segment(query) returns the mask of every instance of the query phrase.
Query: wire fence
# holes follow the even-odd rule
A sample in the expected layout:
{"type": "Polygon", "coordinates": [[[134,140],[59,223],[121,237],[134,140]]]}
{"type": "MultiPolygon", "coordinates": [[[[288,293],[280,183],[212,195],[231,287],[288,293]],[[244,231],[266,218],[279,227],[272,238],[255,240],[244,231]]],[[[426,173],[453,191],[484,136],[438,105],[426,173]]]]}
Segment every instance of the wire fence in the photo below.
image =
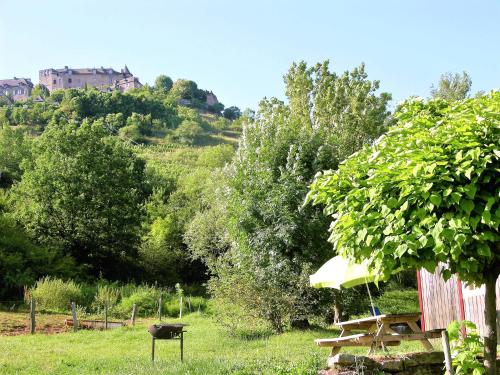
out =
{"type": "MultiPolygon", "coordinates": [[[[100,329],[104,330],[122,327],[126,325],[135,325],[138,316],[145,318],[156,318],[161,322],[163,318],[173,317],[163,310],[164,302],[161,296],[156,303],[156,310],[154,316],[145,313],[145,309],[134,303],[126,317],[122,314],[118,316],[113,313],[113,307],[106,303],[99,309],[89,314],[85,308],[73,302],[64,309],[59,309],[55,311],[46,310],[39,307],[34,299],[27,301],[19,299],[15,300],[0,300],[0,335],[18,335],[38,333],[56,333],[74,331],[81,329],[100,329]]],[[[186,298],[180,297],[179,306],[179,317],[182,318],[183,313],[201,312],[201,306],[193,306],[190,296],[186,298]]]]}

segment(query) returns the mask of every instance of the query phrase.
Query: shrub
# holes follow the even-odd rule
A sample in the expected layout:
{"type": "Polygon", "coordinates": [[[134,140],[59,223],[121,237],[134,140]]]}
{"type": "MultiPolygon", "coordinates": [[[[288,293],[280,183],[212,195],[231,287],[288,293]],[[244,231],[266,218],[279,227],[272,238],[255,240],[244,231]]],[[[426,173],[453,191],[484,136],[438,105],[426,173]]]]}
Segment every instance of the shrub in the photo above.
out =
{"type": "Polygon", "coordinates": [[[103,284],[98,286],[92,305],[93,308],[98,311],[106,305],[107,302],[108,308],[112,308],[117,305],[121,295],[120,289],[119,289],[112,285],[103,284]]]}
{"type": "Polygon", "coordinates": [[[203,129],[197,122],[190,120],[184,120],[174,132],[174,137],[181,142],[186,143],[193,143],[195,139],[199,137],[203,133],[203,129]]]}
{"type": "Polygon", "coordinates": [[[227,303],[227,300],[221,298],[211,299],[208,309],[208,312],[215,317],[215,320],[232,336],[248,340],[263,338],[271,336],[274,332],[273,328],[269,322],[259,317],[249,313],[239,306],[233,303],[227,303]]]}
{"type": "Polygon", "coordinates": [[[483,365],[478,359],[484,349],[483,343],[476,329],[476,325],[472,322],[464,320],[463,322],[452,321],[449,325],[447,329],[450,341],[452,359],[452,364],[455,369],[455,373],[458,375],[472,374],[477,375],[485,374],[486,371],[483,365]],[[466,329],[468,334],[464,335],[464,330],[466,329]]]}
{"type": "Polygon", "coordinates": [[[124,316],[128,316],[130,313],[134,304],[138,305],[137,306],[138,315],[145,316],[153,316],[157,314],[158,308],[158,301],[160,296],[161,290],[153,287],[147,286],[140,286],[133,293],[126,297],[123,297],[119,304],[116,306],[115,311],[118,314],[124,316]]]}
{"type": "Polygon", "coordinates": [[[30,295],[34,298],[38,307],[43,310],[66,311],[72,302],[80,303],[83,298],[83,293],[80,285],[76,284],[73,280],[65,281],[59,279],[48,277],[46,277],[39,280],[34,287],[29,291],[30,295]]]}
{"type": "Polygon", "coordinates": [[[375,299],[374,304],[379,308],[382,313],[400,313],[419,312],[418,296],[418,292],[415,290],[395,290],[393,291],[387,291],[375,299]]]}
{"type": "MultiPolygon", "coordinates": [[[[180,297],[176,296],[169,296],[169,298],[164,302],[163,307],[163,314],[166,316],[175,317],[179,317],[180,311],[180,297]]],[[[189,312],[188,305],[188,304],[185,298],[184,297],[182,302],[183,308],[183,315],[187,314],[189,312]]]]}
{"type": "Polygon", "coordinates": [[[139,128],[137,125],[127,125],[129,126],[122,127],[119,131],[119,133],[120,137],[128,139],[134,142],[142,142],[143,138],[139,128]]]}

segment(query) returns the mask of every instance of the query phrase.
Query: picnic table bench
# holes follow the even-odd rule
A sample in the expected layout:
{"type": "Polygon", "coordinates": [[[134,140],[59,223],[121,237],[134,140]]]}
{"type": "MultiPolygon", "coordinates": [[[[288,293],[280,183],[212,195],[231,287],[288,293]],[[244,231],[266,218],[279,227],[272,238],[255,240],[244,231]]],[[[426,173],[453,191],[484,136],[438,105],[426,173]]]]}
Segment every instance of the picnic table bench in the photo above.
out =
{"type": "Polygon", "coordinates": [[[339,353],[342,347],[351,346],[366,346],[370,347],[369,354],[373,352],[376,347],[381,346],[384,350],[386,346],[394,346],[399,345],[402,341],[419,340],[427,351],[432,351],[433,347],[429,340],[431,338],[436,338],[440,337],[439,332],[422,332],[417,323],[420,317],[420,313],[410,313],[406,314],[386,314],[337,323],[336,324],[341,330],[340,336],[336,338],[320,339],[315,340],[316,344],[321,347],[332,347],[332,356],[339,353]],[[405,325],[410,329],[411,333],[400,333],[391,328],[395,325],[405,325]],[[353,330],[365,332],[352,334],[353,330]]]}

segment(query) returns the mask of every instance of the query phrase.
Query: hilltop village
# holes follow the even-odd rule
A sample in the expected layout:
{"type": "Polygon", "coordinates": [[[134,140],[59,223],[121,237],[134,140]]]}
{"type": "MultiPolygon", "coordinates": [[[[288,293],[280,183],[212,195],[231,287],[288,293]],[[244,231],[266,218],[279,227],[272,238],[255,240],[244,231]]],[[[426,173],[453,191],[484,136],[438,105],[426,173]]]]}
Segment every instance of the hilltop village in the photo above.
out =
{"type": "MultiPolygon", "coordinates": [[[[137,77],[132,74],[126,65],[118,71],[110,67],[106,68],[102,67],[98,68],[71,68],[67,66],[58,69],[52,68],[43,69],[39,71],[39,85],[50,92],[61,89],[80,88],[93,87],[104,92],[115,91],[126,92],[143,86],[137,77]]],[[[26,100],[32,97],[34,86],[31,78],[24,78],[14,77],[11,79],[0,79],[0,98],[5,98],[7,101],[14,102],[26,100]]],[[[205,91],[206,95],[206,104],[210,106],[216,105],[220,102],[212,91],[205,91]]],[[[178,104],[185,105],[189,105],[188,99],[182,99],[178,104]]],[[[42,101],[44,99],[38,96],[32,99],[35,101],[42,101]]]]}

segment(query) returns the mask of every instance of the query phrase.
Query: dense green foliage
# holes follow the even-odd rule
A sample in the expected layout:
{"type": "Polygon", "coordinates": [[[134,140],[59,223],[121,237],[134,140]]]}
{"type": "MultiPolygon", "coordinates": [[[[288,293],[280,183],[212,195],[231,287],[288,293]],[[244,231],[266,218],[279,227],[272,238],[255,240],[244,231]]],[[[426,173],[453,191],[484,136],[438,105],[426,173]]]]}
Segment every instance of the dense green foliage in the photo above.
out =
{"type": "Polygon", "coordinates": [[[468,375],[466,374],[480,375],[485,374],[486,370],[483,365],[479,360],[479,357],[482,353],[484,346],[479,335],[475,324],[469,321],[462,321],[460,322],[454,321],[449,324],[447,329],[449,336],[452,359],[452,364],[457,375],[468,375]]]}
{"type": "MultiPolygon", "coordinates": [[[[127,319],[134,303],[143,317],[157,314],[160,293],[164,315],[179,315],[180,286],[174,294],[174,285],[207,283],[213,299],[207,309],[235,338],[258,339],[295,327],[306,328],[311,323],[322,323],[368,313],[366,286],[343,291],[310,289],[308,276],[338,251],[357,259],[372,255],[372,265],[386,277],[397,271],[422,266],[432,269],[438,261],[450,261],[450,271],[470,275],[463,280],[481,282],[480,272],[497,265],[495,244],[498,240],[498,189],[492,182],[498,172],[498,149],[492,132],[498,122],[498,94],[464,102],[408,101],[392,116],[388,110],[389,94],[379,92],[379,82],[369,80],[363,65],[342,74],[333,73],[326,62],[309,67],[303,62],[293,65],[285,76],[287,103],[274,98],[262,100],[257,113],[235,107],[206,106],[207,91],[199,89],[196,82],[159,76],[153,88],[148,86],[125,93],[84,90],[36,91],[44,100],[0,105],[0,268],[1,296],[19,295],[24,285],[35,285],[28,293],[44,309],[65,310],[70,299],[76,301],[82,314],[101,314],[106,302],[112,316],[127,319]],[[326,216],[320,206],[302,205],[312,183],[311,200],[328,205],[326,216]],[[317,171],[340,168],[315,178],[317,171]],[[332,227],[330,214],[338,214],[332,227]]],[[[417,308],[415,291],[393,289],[414,284],[414,273],[408,272],[385,287],[391,291],[372,291],[377,305],[384,313],[413,311],[417,308]]],[[[183,300],[183,311],[205,309],[206,299],[186,291],[183,300]]]]}
{"type": "Polygon", "coordinates": [[[433,272],[439,262],[446,262],[450,268],[445,271],[445,278],[456,272],[464,281],[482,283],[489,272],[498,272],[500,257],[498,250],[500,215],[499,199],[500,189],[497,183],[500,156],[499,145],[500,93],[495,92],[487,96],[450,104],[444,101],[423,102],[418,100],[410,100],[403,105],[395,116],[399,123],[372,146],[367,147],[344,162],[337,171],[326,171],[312,183],[309,199],[326,205],[326,212],[334,217],[331,240],[341,253],[357,259],[369,259],[372,267],[387,278],[394,270],[424,267],[433,272]]]}
{"type": "Polygon", "coordinates": [[[395,116],[398,124],[371,146],[348,158],[335,172],[329,170],[318,176],[312,185],[309,200],[326,206],[325,212],[333,217],[330,240],[341,254],[357,260],[367,259],[371,267],[384,279],[397,270],[424,267],[433,273],[439,261],[448,265],[443,272],[445,280],[455,273],[464,281],[474,284],[486,283],[486,297],[485,320],[487,325],[485,355],[490,373],[494,373],[496,346],[495,282],[500,272],[500,187],[497,182],[500,168],[500,92],[493,92],[488,95],[457,102],[409,100],[401,106],[395,116]]]}
{"type": "Polygon", "coordinates": [[[147,86],[123,94],[119,92],[102,92],[94,89],[60,90],[49,93],[38,87],[36,98],[41,97],[45,100],[0,103],[0,190],[2,200],[0,204],[0,252],[4,255],[0,261],[2,289],[0,296],[20,295],[24,285],[32,285],[40,276],[49,275],[85,279],[98,276],[110,279],[157,282],[171,286],[178,282],[199,283],[206,279],[206,270],[200,261],[192,261],[183,239],[184,232],[199,208],[203,181],[210,179],[211,171],[222,166],[232,158],[239,131],[231,129],[231,121],[207,112],[204,103],[200,102],[198,108],[188,108],[177,103],[178,98],[171,92],[168,76],[159,76],[154,89],[147,86]]]}
{"type": "Polygon", "coordinates": [[[28,145],[29,141],[24,137],[24,133],[22,131],[8,127],[4,128],[5,129],[0,128],[0,188],[5,187],[3,188],[9,187],[13,182],[21,180],[22,173],[20,165],[22,160],[29,157],[30,150],[28,145]]]}
{"type": "Polygon", "coordinates": [[[252,317],[268,321],[278,332],[290,325],[308,325],[307,320],[315,314],[326,316],[332,300],[330,291],[318,291],[308,287],[308,276],[333,254],[327,239],[328,220],[317,207],[301,207],[310,183],[318,170],[333,166],[354,150],[371,141],[384,130],[388,119],[387,103],[390,97],[386,94],[377,95],[378,82],[370,82],[362,66],[339,76],[329,71],[328,62],[309,68],[304,63],[294,64],[285,77],[289,105],[275,99],[263,100],[255,119],[245,126],[236,160],[225,172],[218,185],[209,189],[224,195],[225,202],[211,202],[209,209],[195,220],[200,231],[188,230],[189,241],[195,255],[205,260],[214,275],[210,283],[212,293],[227,306],[234,305],[232,310],[242,312],[246,319],[234,314],[234,319],[243,322],[252,317]]]}
{"type": "Polygon", "coordinates": [[[90,125],[86,120],[79,128],[73,125],[50,125],[33,145],[33,158],[23,164],[24,176],[13,190],[15,205],[15,215],[33,236],[44,245],[55,245],[62,248],[66,254],[70,255],[81,265],[88,266],[93,275],[118,278],[122,272],[122,268],[132,262],[139,239],[138,232],[142,215],[141,204],[143,197],[144,164],[125,144],[110,135],[99,120],[90,125]]]}
{"type": "Polygon", "coordinates": [[[23,289],[24,286],[33,284],[40,277],[47,274],[57,275],[67,277],[78,275],[78,268],[71,257],[63,256],[59,250],[40,246],[30,240],[24,230],[0,210],[0,296],[9,296],[23,289]]]}

